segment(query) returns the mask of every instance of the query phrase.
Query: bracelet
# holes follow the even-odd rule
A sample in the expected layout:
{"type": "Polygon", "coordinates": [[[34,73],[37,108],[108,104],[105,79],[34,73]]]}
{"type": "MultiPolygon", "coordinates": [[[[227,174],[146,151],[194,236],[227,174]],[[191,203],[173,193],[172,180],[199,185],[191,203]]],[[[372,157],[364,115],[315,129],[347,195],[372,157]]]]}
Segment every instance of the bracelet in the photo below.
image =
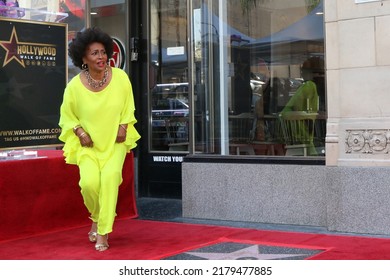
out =
{"type": "Polygon", "coordinates": [[[124,125],[120,124],[120,128],[121,126],[126,132],[127,130],[127,129],[124,125]]]}
{"type": "Polygon", "coordinates": [[[78,128],[81,128],[81,125],[77,125],[73,128],[73,132],[76,134],[78,128]]]}
{"type": "Polygon", "coordinates": [[[77,136],[80,138],[86,136],[86,134],[87,133],[83,132],[79,135],[77,136]]]}

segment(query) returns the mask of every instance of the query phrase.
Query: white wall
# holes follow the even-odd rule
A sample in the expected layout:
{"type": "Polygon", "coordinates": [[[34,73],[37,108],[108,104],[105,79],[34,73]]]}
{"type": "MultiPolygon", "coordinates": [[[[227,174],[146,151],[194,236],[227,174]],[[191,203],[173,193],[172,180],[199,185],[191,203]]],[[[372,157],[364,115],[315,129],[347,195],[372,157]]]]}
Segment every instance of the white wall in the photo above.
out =
{"type": "Polygon", "coordinates": [[[351,0],[325,0],[326,63],[327,73],[328,120],[327,129],[326,159],[328,166],[390,166],[390,161],[390,93],[390,35],[390,0],[385,0],[358,4],[351,0]]]}

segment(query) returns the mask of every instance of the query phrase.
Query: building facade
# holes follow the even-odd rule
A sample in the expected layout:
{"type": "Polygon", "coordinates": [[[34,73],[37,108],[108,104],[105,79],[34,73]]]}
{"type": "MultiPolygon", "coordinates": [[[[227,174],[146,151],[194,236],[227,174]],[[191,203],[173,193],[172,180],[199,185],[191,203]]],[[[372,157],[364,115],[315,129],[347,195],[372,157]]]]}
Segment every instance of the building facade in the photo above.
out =
{"type": "MultiPolygon", "coordinates": [[[[182,198],[184,217],[314,226],[319,226],[335,231],[380,234],[390,234],[389,180],[390,109],[388,109],[390,84],[390,57],[387,51],[390,46],[390,1],[328,0],[257,0],[249,1],[184,0],[74,1],[68,0],[20,1],[18,6],[41,11],[47,18],[34,19],[31,10],[30,19],[54,21],[52,12],[66,13],[70,40],[77,31],[89,26],[98,26],[114,36],[118,51],[112,62],[112,66],[124,68],[129,74],[135,91],[138,125],[142,138],[136,151],[136,183],[138,196],[182,198]]],[[[78,72],[69,64],[69,78],[78,72]]]]}
{"type": "Polygon", "coordinates": [[[390,195],[388,185],[389,180],[388,169],[388,132],[389,110],[387,109],[389,84],[387,77],[389,73],[389,61],[386,51],[390,43],[388,26],[390,1],[348,1],[324,0],[325,63],[326,89],[326,111],[325,164],[315,165],[315,161],[276,161],[243,160],[237,164],[233,160],[225,161],[213,157],[203,160],[198,157],[190,158],[183,164],[183,210],[185,216],[209,219],[239,220],[259,222],[319,226],[334,231],[381,234],[389,232],[389,209],[387,201],[390,195]]]}

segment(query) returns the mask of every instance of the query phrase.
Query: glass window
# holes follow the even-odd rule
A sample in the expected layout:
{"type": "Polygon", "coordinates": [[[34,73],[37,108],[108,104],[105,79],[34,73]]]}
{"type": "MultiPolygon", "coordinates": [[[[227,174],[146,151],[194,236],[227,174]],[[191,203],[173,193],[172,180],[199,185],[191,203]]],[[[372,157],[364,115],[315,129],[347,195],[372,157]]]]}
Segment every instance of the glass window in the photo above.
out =
{"type": "Polygon", "coordinates": [[[91,20],[91,26],[96,26],[102,29],[103,31],[108,33],[113,39],[114,45],[114,50],[112,58],[109,61],[111,67],[116,67],[125,70],[127,66],[126,64],[126,60],[130,60],[126,52],[128,39],[127,17],[127,6],[125,0],[115,0],[107,1],[91,0],[91,10],[90,14],[91,20]]]}
{"type": "MultiPolygon", "coordinates": [[[[118,67],[124,69],[126,68],[126,51],[127,33],[126,14],[127,8],[125,0],[100,1],[96,0],[89,0],[91,12],[86,15],[86,10],[87,0],[48,0],[44,1],[38,0],[6,0],[7,5],[18,5],[23,14],[20,18],[41,21],[49,21],[65,23],[68,25],[68,41],[72,40],[78,32],[82,30],[87,26],[98,26],[113,37],[114,41],[114,54],[109,64],[114,67],[118,67]],[[86,23],[90,18],[90,24],[86,23]]],[[[69,80],[79,73],[80,69],[74,67],[71,60],[68,58],[68,78],[69,80]]],[[[2,1],[0,0],[0,7],[2,1]]]]}
{"type": "Polygon", "coordinates": [[[37,21],[46,22],[64,22],[65,19],[68,18],[68,14],[63,12],[60,8],[60,0],[48,0],[44,1],[34,0],[0,0],[0,16],[14,18],[37,21]]]}
{"type": "MultiPolygon", "coordinates": [[[[56,1],[52,0],[53,2],[57,2],[60,11],[69,15],[61,22],[68,23],[68,43],[75,37],[78,32],[85,28],[86,24],[86,0],[75,1],[71,0],[58,0],[56,1]]],[[[68,79],[69,81],[80,72],[80,69],[74,66],[72,60],[68,56],[68,79]]]]}
{"type": "Polygon", "coordinates": [[[195,151],[203,153],[212,153],[226,155],[324,156],[325,150],[326,97],[324,67],[324,25],[322,1],[285,0],[263,1],[246,0],[248,1],[195,1],[192,8],[193,26],[193,38],[194,111],[194,129],[195,151]]]}
{"type": "Polygon", "coordinates": [[[153,0],[150,5],[151,21],[150,57],[151,61],[151,65],[150,78],[153,84],[150,92],[149,101],[149,109],[151,121],[150,146],[150,151],[188,151],[189,143],[189,95],[187,48],[188,29],[187,14],[187,0],[153,0]]]}
{"type": "MultiPolygon", "coordinates": [[[[47,22],[53,22],[66,23],[68,26],[68,41],[73,39],[78,31],[82,30],[86,25],[86,16],[85,12],[86,0],[80,0],[76,1],[72,0],[48,0],[44,1],[40,0],[0,0],[0,17],[2,14],[2,3],[8,7],[17,7],[17,13],[11,11],[5,16],[17,17],[22,19],[47,22]]],[[[72,63],[72,62],[68,57],[68,81],[80,72],[72,63]]]]}
{"type": "Polygon", "coordinates": [[[68,0],[48,0],[44,1],[38,0],[0,0],[0,16],[28,20],[47,22],[52,22],[67,23],[69,34],[76,31],[81,30],[84,26],[84,20],[85,0],[74,1],[68,0]]]}

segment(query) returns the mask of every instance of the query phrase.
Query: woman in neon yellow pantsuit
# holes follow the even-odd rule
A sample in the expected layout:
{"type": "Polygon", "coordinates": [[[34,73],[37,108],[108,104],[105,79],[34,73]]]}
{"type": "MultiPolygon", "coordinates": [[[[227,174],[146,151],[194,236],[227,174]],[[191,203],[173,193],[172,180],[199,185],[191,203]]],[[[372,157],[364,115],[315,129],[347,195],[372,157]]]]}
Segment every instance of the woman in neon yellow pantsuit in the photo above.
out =
{"type": "Polygon", "coordinates": [[[59,139],[65,143],[63,148],[65,159],[68,164],[75,164],[79,166],[81,192],[85,205],[89,211],[92,224],[88,237],[91,242],[96,242],[95,247],[97,251],[103,251],[109,248],[108,241],[108,234],[112,231],[116,213],[116,208],[119,186],[122,181],[122,169],[126,155],[132,148],[136,147],[136,142],[140,137],[134,126],[136,120],[134,115],[135,107],[131,83],[126,73],[120,69],[111,67],[106,64],[113,53],[113,42],[111,37],[97,28],[90,28],[78,33],[69,46],[69,54],[75,66],[83,70],[69,82],[65,90],[60,112],[60,119],[59,124],[62,129],[59,139]]]}

